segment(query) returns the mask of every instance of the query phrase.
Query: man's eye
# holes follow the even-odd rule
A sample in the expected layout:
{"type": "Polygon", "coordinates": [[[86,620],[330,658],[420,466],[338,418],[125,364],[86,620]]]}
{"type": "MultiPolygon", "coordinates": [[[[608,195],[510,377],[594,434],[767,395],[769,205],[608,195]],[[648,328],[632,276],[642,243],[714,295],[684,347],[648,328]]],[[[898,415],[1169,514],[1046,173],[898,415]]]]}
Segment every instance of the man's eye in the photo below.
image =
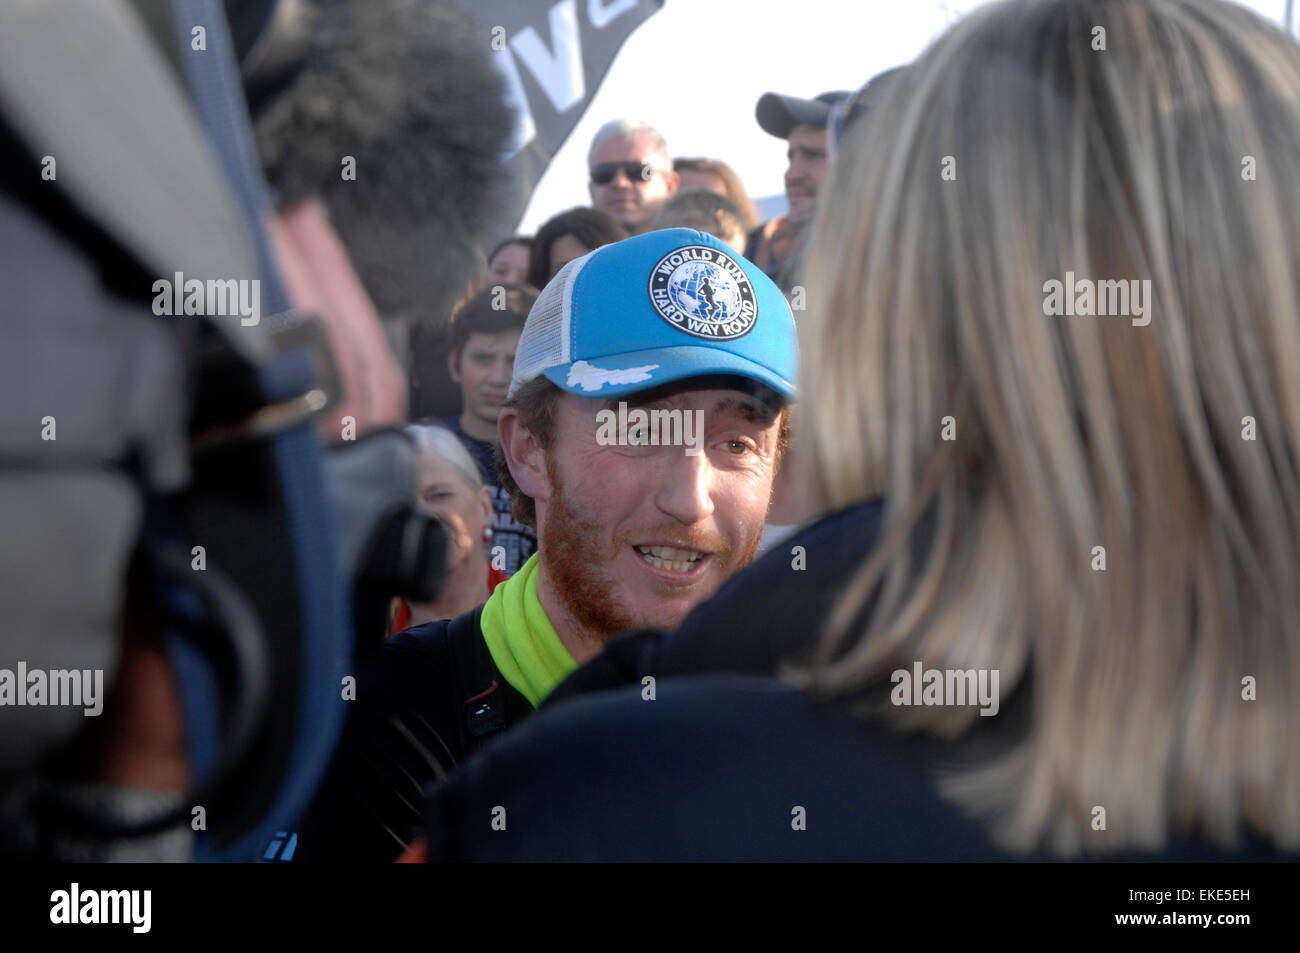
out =
{"type": "Polygon", "coordinates": [[[731,440],[726,443],[728,451],[735,455],[739,455],[753,449],[746,441],[738,440],[731,440]]]}

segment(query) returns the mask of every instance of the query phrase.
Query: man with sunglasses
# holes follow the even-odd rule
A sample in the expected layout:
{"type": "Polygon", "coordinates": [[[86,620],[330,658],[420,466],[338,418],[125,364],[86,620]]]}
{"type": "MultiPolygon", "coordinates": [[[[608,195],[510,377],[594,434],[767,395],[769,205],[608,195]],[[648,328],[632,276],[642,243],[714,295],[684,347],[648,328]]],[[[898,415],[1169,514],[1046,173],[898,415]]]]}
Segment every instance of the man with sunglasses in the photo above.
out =
{"type": "Polygon", "coordinates": [[[664,138],[658,131],[643,122],[616,120],[604,124],[594,137],[589,153],[589,188],[593,207],[607,213],[619,222],[633,235],[649,230],[660,207],[678,188],[678,174],[674,171],[664,138]]]}

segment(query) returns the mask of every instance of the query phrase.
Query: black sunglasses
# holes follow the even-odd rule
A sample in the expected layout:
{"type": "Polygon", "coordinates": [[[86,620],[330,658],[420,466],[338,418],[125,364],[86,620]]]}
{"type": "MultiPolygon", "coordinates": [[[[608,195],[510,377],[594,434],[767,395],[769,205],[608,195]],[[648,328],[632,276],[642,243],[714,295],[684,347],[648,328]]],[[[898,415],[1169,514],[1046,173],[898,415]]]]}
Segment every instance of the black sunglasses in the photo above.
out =
{"type": "Polygon", "coordinates": [[[600,163],[592,167],[590,171],[591,181],[597,185],[606,185],[613,181],[620,167],[630,181],[649,181],[656,170],[654,166],[646,162],[634,161],[610,162],[600,163]]]}

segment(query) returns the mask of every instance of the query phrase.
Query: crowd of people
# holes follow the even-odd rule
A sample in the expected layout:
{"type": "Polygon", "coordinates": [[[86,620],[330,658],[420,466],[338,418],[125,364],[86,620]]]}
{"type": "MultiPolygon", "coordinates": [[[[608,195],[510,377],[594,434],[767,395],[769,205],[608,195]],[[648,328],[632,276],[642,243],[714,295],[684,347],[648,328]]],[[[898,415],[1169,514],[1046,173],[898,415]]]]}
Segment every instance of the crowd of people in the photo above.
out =
{"type": "MultiPolygon", "coordinates": [[[[495,507],[489,551],[499,552],[502,572],[512,576],[538,547],[535,527],[520,524],[511,514],[510,496],[503,487],[494,462],[498,420],[511,380],[520,336],[537,296],[567,264],[605,246],[652,231],[683,228],[711,235],[725,243],[736,257],[764,263],[759,269],[788,294],[795,281],[798,243],[811,218],[817,193],[827,176],[832,135],[840,135],[831,122],[835,108],[853,102],[865,113],[866,90],[851,98],[847,92],[826,93],[812,100],[771,93],[758,100],[755,117],[763,129],[788,144],[788,168],[784,179],[789,212],[763,224],[739,176],[723,159],[671,157],[664,136],[645,122],[616,119],[600,126],[588,149],[590,206],[573,207],[548,218],[533,235],[514,235],[499,241],[484,257],[486,270],[450,316],[443,346],[423,353],[415,374],[425,382],[444,374],[441,354],[445,352],[446,380],[434,386],[448,397],[439,407],[427,406],[420,422],[444,426],[461,439],[476,460],[495,507]]],[[[789,526],[779,522],[769,523],[765,546],[784,534],[789,526]]],[[[868,85],[872,99],[878,98],[892,71],[868,85]]],[[[779,521],[788,510],[783,493],[772,509],[779,521]]]]}
{"type": "MultiPolygon", "coordinates": [[[[725,159],[675,155],[651,124],[616,118],[600,126],[587,151],[590,205],[559,211],[531,234],[485,241],[509,117],[500,77],[468,48],[456,4],[364,4],[327,6],[315,53],[252,105],[251,127],[272,200],[265,242],[293,308],[318,316],[337,376],[335,400],[308,420],[323,445],[396,430],[410,450],[410,501],[361,547],[354,580],[334,569],[302,602],[320,610],[323,590],[408,577],[423,540],[433,549],[423,583],[391,586],[380,645],[363,660],[335,644],[314,663],[274,655],[268,665],[330,691],[330,740],[302,773],[275,849],[279,860],[731,860],[1272,859],[1300,852],[1300,551],[1300,329],[1294,248],[1300,247],[1300,46],[1250,11],[1213,0],[1007,0],[976,8],[908,64],[812,98],[769,92],[752,105],[757,125],[786,146],[785,213],[765,222],[725,159]],[[1069,274],[1109,288],[1060,318],[1043,295],[1069,274]],[[420,93],[473,110],[472,125],[421,111],[420,93]],[[322,95],[348,105],[401,97],[383,122],[356,108],[320,109],[322,95]],[[1128,286],[1153,286],[1148,322],[1130,321],[1128,286]],[[391,69],[417,68],[428,81],[398,92],[391,69]],[[344,154],[363,174],[339,178],[344,154]],[[343,88],[370,73],[373,89],[343,88]]],[[[123,525],[116,539],[124,594],[97,607],[98,618],[124,607],[113,719],[98,757],[40,762],[68,790],[163,791],[184,809],[195,785],[185,680],[168,672],[164,637],[123,525]]],[[[147,492],[139,529],[210,544],[209,565],[226,569],[246,597],[263,630],[309,631],[308,617],[280,616],[309,577],[256,566],[302,527],[255,493],[245,522],[236,493],[283,465],[235,445],[220,479],[193,476],[220,505],[166,506],[185,483],[184,467],[147,492]],[[218,546],[220,520],[242,527],[238,544],[218,546]]],[[[16,288],[57,234],[67,258],[148,273],[168,256],[121,239],[69,238],[95,215],[5,187],[0,214],[16,288]]],[[[251,381],[284,405],[260,339],[225,325],[233,344],[214,403],[251,381]]],[[[8,798],[0,846],[21,856],[61,844],[22,800],[8,798]]],[[[2,157],[10,184],[37,162],[0,75],[2,157]]],[[[100,843],[96,857],[120,858],[126,840],[178,858],[194,847],[159,823],[100,843]]],[[[260,740],[297,765],[310,709],[302,687],[294,721],[260,740]]],[[[270,424],[256,401],[202,431],[257,438],[270,424]]],[[[145,438],[131,431],[104,456],[125,467],[145,438]]],[[[251,754],[243,791],[276,788],[251,754]]],[[[227,785],[225,819],[257,814],[227,785]]],[[[102,292],[115,309],[132,297],[120,274],[102,292]]],[[[81,832],[57,856],[88,856],[81,832]]],[[[7,775],[38,769],[6,753],[7,775]]]]}

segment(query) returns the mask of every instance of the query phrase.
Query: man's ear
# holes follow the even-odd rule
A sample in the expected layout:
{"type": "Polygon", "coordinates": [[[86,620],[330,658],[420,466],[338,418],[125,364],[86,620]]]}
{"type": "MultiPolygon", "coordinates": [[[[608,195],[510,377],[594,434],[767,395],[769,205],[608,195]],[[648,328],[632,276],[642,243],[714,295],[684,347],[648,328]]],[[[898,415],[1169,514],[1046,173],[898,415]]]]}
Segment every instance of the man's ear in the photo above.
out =
{"type": "Polygon", "coordinates": [[[678,190],[680,183],[680,176],[677,171],[673,170],[664,173],[665,184],[669,195],[673,194],[678,190]]]}
{"type": "Polygon", "coordinates": [[[453,383],[461,384],[461,376],[459,370],[460,349],[455,349],[448,353],[447,358],[449,375],[453,383]]]}
{"type": "Polygon", "coordinates": [[[480,490],[479,495],[479,502],[487,525],[491,527],[494,511],[492,492],[487,486],[483,486],[480,490]]]}
{"type": "Polygon", "coordinates": [[[521,421],[516,407],[502,407],[498,419],[498,435],[510,472],[521,492],[537,501],[548,501],[551,488],[546,466],[546,454],[535,436],[521,421]]]}
{"type": "Polygon", "coordinates": [[[593,207],[598,207],[596,204],[596,192],[597,188],[595,184],[589,180],[588,183],[588,187],[589,195],[591,199],[591,203],[593,207]]]}

